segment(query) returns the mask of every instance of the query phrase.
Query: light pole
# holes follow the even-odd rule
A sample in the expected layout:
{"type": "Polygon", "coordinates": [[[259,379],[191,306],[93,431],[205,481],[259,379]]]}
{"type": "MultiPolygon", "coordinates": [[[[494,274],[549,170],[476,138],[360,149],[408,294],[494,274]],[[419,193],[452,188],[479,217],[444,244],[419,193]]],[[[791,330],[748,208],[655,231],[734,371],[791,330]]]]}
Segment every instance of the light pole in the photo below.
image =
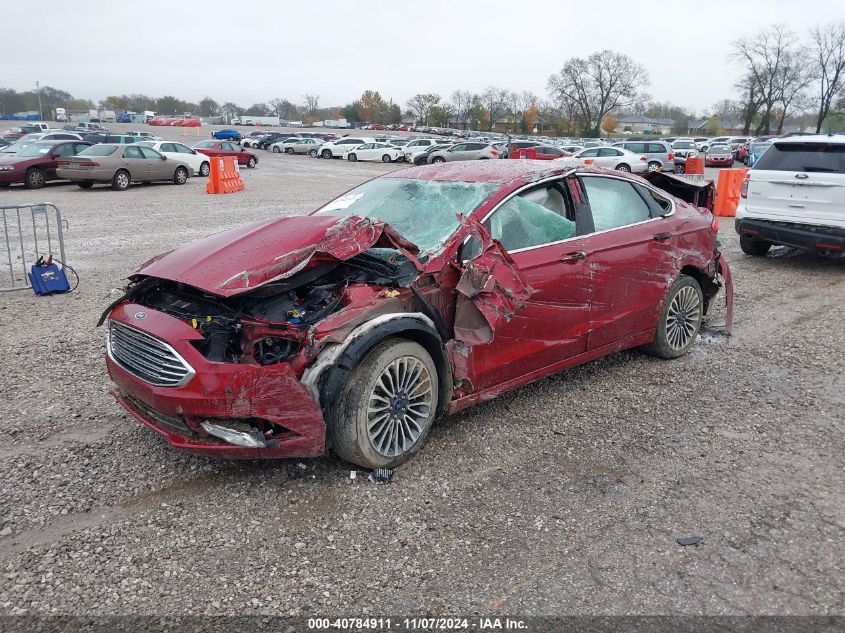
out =
{"type": "Polygon", "coordinates": [[[43,120],[43,113],[41,101],[40,88],[40,84],[38,81],[36,83],[38,100],[39,114],[39,120],[43,120]]]}

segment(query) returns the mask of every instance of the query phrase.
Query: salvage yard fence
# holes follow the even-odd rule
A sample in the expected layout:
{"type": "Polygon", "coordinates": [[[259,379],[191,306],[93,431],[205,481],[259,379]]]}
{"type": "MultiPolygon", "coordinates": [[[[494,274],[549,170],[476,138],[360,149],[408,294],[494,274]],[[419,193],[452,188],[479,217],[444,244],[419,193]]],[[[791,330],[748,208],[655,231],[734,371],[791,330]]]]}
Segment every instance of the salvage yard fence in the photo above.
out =
{"type": "Polygon", "coordinates": [[[0,292],[19,290],[31,288],[29,274],[31,266],[42,256],[46,259],[49,255],[62,263],[66,262],[64,239],[64,230],[67,226],[59,209],[51,203],[40,203],[29,205],[0,205],[2,216],[3,242],[0,242],[0,292]]]}

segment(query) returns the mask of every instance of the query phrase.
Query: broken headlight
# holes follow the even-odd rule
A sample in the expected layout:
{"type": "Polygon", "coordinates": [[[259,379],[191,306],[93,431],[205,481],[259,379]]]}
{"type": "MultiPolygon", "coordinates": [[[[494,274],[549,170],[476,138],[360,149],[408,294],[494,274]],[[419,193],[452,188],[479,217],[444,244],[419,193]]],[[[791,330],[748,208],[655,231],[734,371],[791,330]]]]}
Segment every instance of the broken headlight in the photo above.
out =
{"type": "Polygon", "coordinates": [[[266,337],[257,341],[254,346],[254,358],[262,365],[269,365],[278,363],[283,361],[299,351],[300,346],[297,340],[279,337],[266,337]]]}

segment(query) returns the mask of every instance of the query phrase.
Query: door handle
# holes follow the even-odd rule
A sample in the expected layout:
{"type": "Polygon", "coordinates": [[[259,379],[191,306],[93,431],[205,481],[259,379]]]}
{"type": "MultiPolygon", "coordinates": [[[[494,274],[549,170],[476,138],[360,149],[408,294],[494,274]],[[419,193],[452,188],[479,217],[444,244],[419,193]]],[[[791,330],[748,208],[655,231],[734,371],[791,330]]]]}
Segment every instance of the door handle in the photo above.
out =
{"type": "Polygon", "coordinates": [[[665,233],[659,233],[652,235],[652,239],[656,241],[664,241],[669,239],[673,237],[673,234],[668,232],[663,232],[665,233]]]}
{"type": "Polygon", "coordinates": [[[587,259],[587,253],[583,251],[577,251],[563,256],[560,261],[563,263],[573,264],[578,261],[587,259]]]}

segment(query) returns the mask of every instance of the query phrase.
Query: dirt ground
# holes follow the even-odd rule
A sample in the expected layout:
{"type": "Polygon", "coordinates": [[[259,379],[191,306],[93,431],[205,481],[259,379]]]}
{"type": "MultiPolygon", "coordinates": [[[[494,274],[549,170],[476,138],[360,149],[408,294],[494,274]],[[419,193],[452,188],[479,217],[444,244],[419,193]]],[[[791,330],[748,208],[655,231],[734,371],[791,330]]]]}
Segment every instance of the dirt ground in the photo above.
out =
{"type": "MultiPolygon", "coordinates": [[[[200,177],[184,185],[134,186],[126,193],[56,184],[39,191],[0,189],[0,204],[54,202],[67,218],[67,257],[82,278],[77,292],[44,298],[25,292],[0,294],[0,422],[0,613],[81,614],[488,614],[842,614],[845,609],[845,395],[843,308],[845,260],[832,261],[778,248],[762,259],[742,255],[730,221],[722,221],[721,238],[736,281],[735,336],[720,335],[723,310],[716,310],[689,356],[664,362],[634,351],[621,353],[544,380],[437,423],[422,451],[386,485],[349,477],[349,467],[335,458],[270,462],[228,462],[180,454],[115,404],[103,364],[104,334],[94,323],[132,269],[154,255],[240,223],[307,211],[372,176],[403,167],[259,153],[258,168],[241,172],[247,188],[238,194],[209,196],[200,177]],[[703,536],[698,546],[681,547],[676,538],[703,536]]],[[[181,140],[181,130],[150,128],[157,133],[181,140]]]]}

